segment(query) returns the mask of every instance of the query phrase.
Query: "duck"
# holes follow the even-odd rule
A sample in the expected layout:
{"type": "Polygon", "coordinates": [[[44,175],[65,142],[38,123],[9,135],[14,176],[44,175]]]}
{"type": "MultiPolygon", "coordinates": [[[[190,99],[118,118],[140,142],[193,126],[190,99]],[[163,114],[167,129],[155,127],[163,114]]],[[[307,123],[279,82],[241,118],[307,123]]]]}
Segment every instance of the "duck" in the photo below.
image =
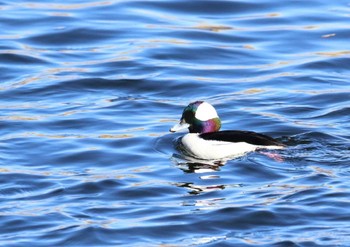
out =
{"type": "Polygon", "coordinates": [[[221,121],[214,107],[206,101],[196,101],[191,103],[186,107],[184,109],[179,123],[170,128],[170,132],[177,132],[186,129],[190,132],[186,134],[179,139],[180,148],[185,154],[197,159],[206,160],[216,160],[231,159],[243,156],[248,153],[264,149],[282,149],[286,147],[284,144],[269,136],[251,131],[233,130],[227,130],[219,131],[221,127],[221,121]]]}

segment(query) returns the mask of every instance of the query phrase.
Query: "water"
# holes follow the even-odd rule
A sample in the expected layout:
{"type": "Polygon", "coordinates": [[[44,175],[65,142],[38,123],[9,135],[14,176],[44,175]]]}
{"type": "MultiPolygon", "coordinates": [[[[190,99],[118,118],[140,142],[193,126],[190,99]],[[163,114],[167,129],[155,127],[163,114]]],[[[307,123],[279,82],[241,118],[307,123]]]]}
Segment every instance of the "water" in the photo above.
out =
{"type": "Polygon", "coordinates": [[[349,98],[350,55],[349,38],[350,4],[349,0],[329,1],[251,1],[125,1],[121,0],[99,1],[7,1],[0,1],[0,79],[0,182],[0,240],[1,246],[118,246],[350,246],[350,187],[349,98]],[[184,105],[199,99],[206,100],[217,107],[224,129],[252,130],[270,135],[290,146],[284,151],[275,151],[284,161],[272,159],[261,153],[252,153],[221,165],[183,160],[172,144],[184,133],[170,134],[168,129],[179,120],[184,105]]]}

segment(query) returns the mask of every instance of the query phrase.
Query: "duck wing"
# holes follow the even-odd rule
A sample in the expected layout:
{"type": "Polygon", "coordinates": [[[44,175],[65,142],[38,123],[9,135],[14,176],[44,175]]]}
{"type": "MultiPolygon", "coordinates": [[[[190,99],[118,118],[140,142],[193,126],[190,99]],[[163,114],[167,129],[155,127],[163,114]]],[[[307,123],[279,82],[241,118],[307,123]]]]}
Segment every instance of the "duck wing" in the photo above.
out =
{"type": "Polygon", "coordinates": [[[229,142],[245,142],[253,145],[266,146],[282,146],[280,147],[286,146],[273,138],[266,135],[250,131],[229,130],[227,131],[209,132],[200,134],[199,137],[205,140],[211,140],[229,142]]]}

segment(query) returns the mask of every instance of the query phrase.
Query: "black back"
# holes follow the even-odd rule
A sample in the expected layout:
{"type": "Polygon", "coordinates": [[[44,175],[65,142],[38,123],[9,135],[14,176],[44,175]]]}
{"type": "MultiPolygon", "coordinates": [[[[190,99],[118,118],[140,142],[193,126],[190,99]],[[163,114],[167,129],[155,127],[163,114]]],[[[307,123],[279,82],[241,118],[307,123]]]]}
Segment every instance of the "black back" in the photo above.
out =
{"type": "Polygon", "coordinates": [[[208,140],[212,140],[230,142],[244,142],[255,145],[272,146],[270,145],[279,146],[284,146],[283,144],[272,138],[268,136],[261,134],[249,131],[227,130],[229,131],[223,131],[213,132],[203,133],[198,136],[202,138],[203,139],[208,140]]]}

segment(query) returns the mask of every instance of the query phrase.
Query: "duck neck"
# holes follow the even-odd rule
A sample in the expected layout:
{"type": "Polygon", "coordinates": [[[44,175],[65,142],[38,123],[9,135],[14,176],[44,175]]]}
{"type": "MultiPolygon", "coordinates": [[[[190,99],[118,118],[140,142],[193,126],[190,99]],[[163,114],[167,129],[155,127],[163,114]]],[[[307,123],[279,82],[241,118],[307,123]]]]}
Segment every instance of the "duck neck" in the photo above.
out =
{"type": "Polygon", "coordinates": [[[194,121],[194,122],[189,128],[190,133],[203,133],[214,132],[219,131],[219,130],[221,127],[221,122],[219,118],[215,118],[205,121],[199,121],[201,120],[194,121]]]}

